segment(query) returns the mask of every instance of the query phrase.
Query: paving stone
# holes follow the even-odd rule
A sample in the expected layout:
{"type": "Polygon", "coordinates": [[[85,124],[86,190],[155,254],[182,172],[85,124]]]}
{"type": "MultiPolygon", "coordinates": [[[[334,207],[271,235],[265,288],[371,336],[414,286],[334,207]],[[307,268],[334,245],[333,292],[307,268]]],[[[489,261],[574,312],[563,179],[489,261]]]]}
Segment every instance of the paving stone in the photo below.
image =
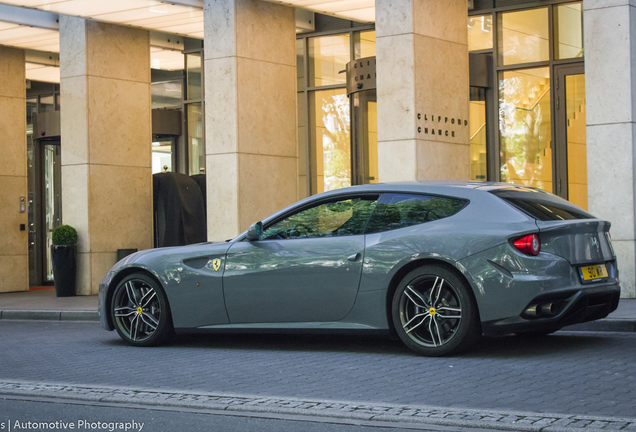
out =
{"type": "MultiPolygon", "coordinates": [[[[114,332],[106,332],[94,323],[78,322],[10,321],[0,320],[0,379],[60,383],[185,390],[219,394],[253,395],[260,399],[292,396],[299,399],[357,401],[362,405],[394,403],[401,406],[464,407],[474,409],[584,414],[596,416],[627,417],[634,416],[634,396],[636,389],[633,361],[636,356],[636,334],[558,332],[552,336],[530,340],[513,337],[485,338],[476,350],[456,357],[426,358],[413,355],[398,342],[374,336],[248,335],[203,335],[179,337],[170,345],[148,349],[125,346],[114,332]],[[431,386],[431,380],[444,384],[444,392],[423,392],[431,386]],[[537,376],[550,386],[549,390],[536,387],[537,376]]],[[[372,416],[383,415],[425,418],[433,414],[456,415],[443,411],[419,412],[413,409],[380,411],[373,409],[372,416]]],[[[65,390],[63,385],[56,391],[71,398],[86,395],[96,398],[106,397],[98,392],[65,390]]],[[[231,405],[238,403],[205,397],[191,400],[201,404],[231,405]]],[[[312,410],[340,410],[346,404],[318,403],[312,410]]],[[[567,427],[572,420],[558,419],[548,427],[567,427]]],[[[507,416],[497,421],[511,424],[519,419],[514,416],[507,416]]],[[[169,395],[154,396],[155,400],[170,399],[169,395]]],[[[624,429],[636,430],[629,423],[624,429]]],[[[494,421],[482,415],[482,421],[494,421]]]]}

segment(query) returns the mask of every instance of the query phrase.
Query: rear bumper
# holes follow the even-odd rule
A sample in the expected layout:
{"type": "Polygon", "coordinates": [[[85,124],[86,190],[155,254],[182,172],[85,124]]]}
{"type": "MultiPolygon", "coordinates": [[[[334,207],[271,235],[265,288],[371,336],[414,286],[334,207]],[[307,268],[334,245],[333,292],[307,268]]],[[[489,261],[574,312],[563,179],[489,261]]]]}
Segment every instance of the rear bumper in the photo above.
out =
{"type": "Polygon", "coordinates": [[[482,328],[485,335],[499,335],[518,332],[529,331],[556,330],[566,326],[601,319],[606,317],[617,308],[620,296],[620,284],[616,281],[592,287],[588,286],[581,289],[556,292],[541,295],[532,300],[528,305],[546,302],[557,302],[559,306],[556,315],[549,317],[541,317],[531,318],[521,315],[494,321],[482,322],[482,328]]]}

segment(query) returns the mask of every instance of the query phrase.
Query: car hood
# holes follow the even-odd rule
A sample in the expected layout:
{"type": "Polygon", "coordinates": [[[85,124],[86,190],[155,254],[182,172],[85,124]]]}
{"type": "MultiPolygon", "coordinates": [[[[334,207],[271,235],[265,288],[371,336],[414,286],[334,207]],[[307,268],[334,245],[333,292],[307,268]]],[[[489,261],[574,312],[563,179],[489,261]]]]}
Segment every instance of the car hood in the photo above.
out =
{"type": "Polygon", "coordinates": [[[225,253],[232,243],[223,241],[221,242],[206,242],[183,246],[166,247],[143,250],[132,254],[125,257],[119,261],[110,269],[109,274],[114,274],[125,268],[132,267],[142,267],[151,269],[164,266],[169,263],[180,262],[184,259],[192,258],[201,256],[225,253]]]}

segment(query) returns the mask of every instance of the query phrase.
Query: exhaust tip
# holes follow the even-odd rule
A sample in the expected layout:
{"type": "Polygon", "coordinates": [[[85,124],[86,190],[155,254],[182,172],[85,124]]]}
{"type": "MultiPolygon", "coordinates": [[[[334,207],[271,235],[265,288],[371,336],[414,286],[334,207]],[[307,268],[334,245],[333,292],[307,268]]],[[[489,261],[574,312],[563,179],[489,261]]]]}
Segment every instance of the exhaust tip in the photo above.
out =
{"type": "Polygon", "coordinates": [[[540,313],[539,309],[539,305],[535,304],[530,306],[524,311],[524,314],[530,317],[538,317],[540,313]]]}
{"type": "Polygon", "coordinates": [[[550,317],[556,315],[556,305],[552,302],[548,303],[547,303],[540,305],[540,315],[543,316],[548,316],[550,317]]]}

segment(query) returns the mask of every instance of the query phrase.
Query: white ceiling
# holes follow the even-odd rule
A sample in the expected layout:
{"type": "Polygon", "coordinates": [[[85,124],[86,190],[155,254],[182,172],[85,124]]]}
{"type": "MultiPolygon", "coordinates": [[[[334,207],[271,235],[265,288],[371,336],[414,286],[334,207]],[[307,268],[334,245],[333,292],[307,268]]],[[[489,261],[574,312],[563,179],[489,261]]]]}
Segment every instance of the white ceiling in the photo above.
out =
{"type": "Polygon", "coordinates": [[[316,12],[337,17],[362,22],[375,22],[375,0],[286,0],[278,1],[268,0],[277,3],[281,3],[296,7],[310,10],[316,12]]]}
{"type": "Polygon", "coordinates": [[[0,21],[0,45],[4,45],[43,51],[59,52],[59,36],[57,30],[47,29],[0,21]]]}
{"type": "Polygon", "coordinates": [[[40,81],[56,83],[60,83],[60,71],[59,67],[54,66],[50,66],[26,62],[25,64],[26,72],[26,79],[34,81],[40,81]]]}
{"type": "Polygon", "coordinates": [[[53,13],[78,16],[108,22],[154,30],[196,38],[203,39],[203,8],[155,0],[1,0],[0,3],[14,6],[25,7],[53,13]]]}

